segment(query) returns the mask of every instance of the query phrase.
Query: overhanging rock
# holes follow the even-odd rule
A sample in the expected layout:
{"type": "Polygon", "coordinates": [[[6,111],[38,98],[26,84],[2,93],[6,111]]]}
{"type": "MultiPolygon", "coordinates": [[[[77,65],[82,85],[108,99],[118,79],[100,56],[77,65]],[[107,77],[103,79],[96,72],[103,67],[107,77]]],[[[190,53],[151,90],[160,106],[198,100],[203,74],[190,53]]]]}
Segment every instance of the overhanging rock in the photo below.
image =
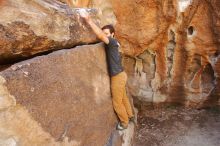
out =
{"type": "MultiPolygon", "coordinates": [[[[28,57],[32,56],[39,53],[55,50],[67,48],[71,48],[77,45],[82,44],[86,44],[93,43],[97,42],[97,38],[91,30],[79,16],[78,18],[78,11],[81,9],[71,9],[66,5],[58,1],[54,0],[33,0],[29,1],[25,0],[5,0],[0,2],[0,49],[0,64],[4,64],[12,62],[28,57]]],[[[97,11],[94,9],[86,9],[98,24],[97,11]]]]}

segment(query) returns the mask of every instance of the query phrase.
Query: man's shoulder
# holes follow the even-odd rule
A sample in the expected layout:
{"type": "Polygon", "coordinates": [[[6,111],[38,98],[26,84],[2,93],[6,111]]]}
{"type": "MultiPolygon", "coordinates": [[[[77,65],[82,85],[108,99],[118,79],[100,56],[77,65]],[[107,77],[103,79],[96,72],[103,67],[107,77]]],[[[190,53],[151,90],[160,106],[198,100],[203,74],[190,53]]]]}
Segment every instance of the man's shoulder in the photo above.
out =
{"type": "Polygon", "coordinates": [[[120,45],[117,39],[112,37],[108,37],[109,41],[109,44],[113,45],[117,45],[120,46],[120,45]]]}

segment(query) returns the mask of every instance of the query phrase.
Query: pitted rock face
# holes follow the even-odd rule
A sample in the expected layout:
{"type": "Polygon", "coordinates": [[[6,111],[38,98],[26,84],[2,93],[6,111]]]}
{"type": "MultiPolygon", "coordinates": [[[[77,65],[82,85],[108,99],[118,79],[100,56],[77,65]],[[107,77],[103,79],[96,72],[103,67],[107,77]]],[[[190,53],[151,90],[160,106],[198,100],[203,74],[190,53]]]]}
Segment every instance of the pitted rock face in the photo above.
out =
{"type": "Polygon", "coordinates": [[[121,44],[121,48],[124,54],[132,57],[142,59],[143,67],[137,67],[142,68],[147,65],[150,71],[142,70],[138,78],[135,67],[136,69],[139,61],[136,59],[131,67],[130,62],[134,62],[128,57],[124,60],[124,65],[130,76],[129,80],[129,89],[133,96],[145,101],[164,102],[178,102],[190,105],[199,105],[209,99],[209,97],[214,88],[219,85],[215,84],[216,78],[216,71],[211,60],[214,58],[218,57],[219,45],[220,41],[219,36],[219,1],[197,1],[199,0],[191,1],[179,1],[165,0],[159,1],[151,0],[146,2],[141,0],[140,1],[124,0],[119,2],[124,5],[122,9],[115,0],[112,0],[113,9],[117,19],[116,30],[116,36],[121,44]],[[151,76],[151,71],[153,71],[153,76],[151,76]],[[150,56],[146,54],[151,54],[150,56]]]}

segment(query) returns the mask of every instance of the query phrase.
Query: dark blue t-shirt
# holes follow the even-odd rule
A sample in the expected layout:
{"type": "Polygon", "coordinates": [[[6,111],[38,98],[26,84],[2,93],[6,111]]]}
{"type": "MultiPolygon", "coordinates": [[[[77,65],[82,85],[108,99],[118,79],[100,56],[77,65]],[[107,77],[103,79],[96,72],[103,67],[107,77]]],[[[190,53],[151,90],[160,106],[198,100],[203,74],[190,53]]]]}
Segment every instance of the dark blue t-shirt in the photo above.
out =
{"type": "Polygon", "coordinates": [[[109,44],[105,44],[106,55],[107,59],[108,69],[110,76],[112,76],[116,75],[124,70],[123,69],[121,62],[121,57],[119,51],[119,46],[120,46],[117,40],[111,37],[108,37],[109,41],[109,44]]]}

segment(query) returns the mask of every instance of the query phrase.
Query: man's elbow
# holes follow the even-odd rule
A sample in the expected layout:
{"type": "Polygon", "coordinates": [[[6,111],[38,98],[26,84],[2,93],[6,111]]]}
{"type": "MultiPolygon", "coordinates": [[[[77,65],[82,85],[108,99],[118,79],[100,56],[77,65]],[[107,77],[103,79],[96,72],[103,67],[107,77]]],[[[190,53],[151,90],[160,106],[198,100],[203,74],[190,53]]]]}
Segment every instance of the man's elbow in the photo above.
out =
{"type": "Polygon", "coordinates": [[[106,44],[110,43],[109,42],[108,37],[106,36],[100,36],[100,38],[98,38],[106,44]]]}
{"type": "Polygon", "coordinates": [[[104,36],[102,34],[98,34],[97,36],[99,39],[103,41],[104,40],[104,36]]]}
{"type": "Polygon", "coordinates": [[[100,33],[96,36],[101,40],[103,40],[104,37],[102,33],[100,33]]]}

